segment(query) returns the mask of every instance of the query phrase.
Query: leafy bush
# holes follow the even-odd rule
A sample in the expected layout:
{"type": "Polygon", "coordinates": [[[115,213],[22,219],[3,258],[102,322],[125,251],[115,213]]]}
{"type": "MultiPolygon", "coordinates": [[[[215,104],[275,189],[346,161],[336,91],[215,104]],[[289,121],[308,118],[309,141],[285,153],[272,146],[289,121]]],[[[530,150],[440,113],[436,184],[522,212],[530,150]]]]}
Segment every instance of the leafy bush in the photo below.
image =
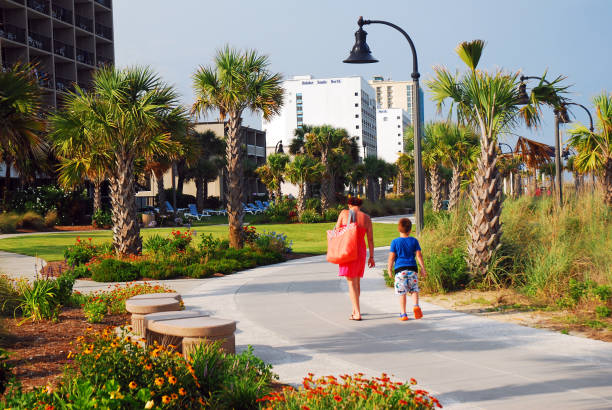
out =
{"type": "Polygon", "coordinates": [[[294,216],[297,209],[296,205],[296,201],[287,198],[283,198],[283,199],[270,204],[268,208],[265,213],[270,219],[271,222],[278,223],[289,222],[291,219],[290,213],[291,215],[292,211],[294,216]]]}
{"type": "Polygon", "coordinates": [[[44,218],[35,212],[31,211],[27,211],[21,218],[19,225],[24,228],[38,230],[42,230],[46,227],[45,223],[44,218]]]}
{"type": "Polygon", "coordinates": [[[150,253],[159,253],[163,252],[170,242],[169,239],[162,236],[158,234],[154,234],[149,237],[144,241],[143,246],[143,250],[150,253]]]}
{"type": "Polygon", "coordinates": [[[15,309],[19,306],[20,302],[20,295],[17,288],[15,287],[15,283],[12,279],[5,275],[0,275],[0,315],[7,316],[15,314],[15,309]]]}
{"type": "Polygon", "coordinates": [[[606,318],[611,316],[612,312],[610,308],[602,305],[603,306],[597,306],[595,310],[596,316],[599,318],[606,318]]]}
{"type": "Polygon", "coordinates": [[[300,217],[300,222],[305,223],[316,223],[324,221],[322,216],[313,210],[306,210],[304,211],[303,211],[300,217]]]}
{"type": "Polygon", "coordinates": [[[84,303],[83,310],[84,314],[88,323],[100,323],[104,318],[108,310],[107,304],[103,299],[99,298],[92,298],[84,303]]]}
{"type": "Polygon", "coordinates": [[[95,227],[110,227],[112,224],[112,216],[110,211],[106,211],[101,209],[98,209],[93,213],[92,218],[92,225],[95,227]]]}
{"type": "Polygon", "coordinates": [[[64,257],[69,266],[75,267],[89,262],[96,256],[102,253],[108,249],[107,247],[97,246],[92,243],[92,238],[90,238],[86,241],[80,239],[78,236],[76,239],[75,245],[67,247],[64,251],[64,257]]]}
{"type": "Polygon", "coordinates": [[[100,291],[89,295],[88,300],[94,300],[99,299],[105,302],[109,312],[112,314],[117,314],[126,313],[125,306],[125,301],[131,297],[143,294],[158,293],[165,293],[174,292],[174,291],[166,287],[158,285],[152,285],[149,283],[145,282],[143,283],[128,283],[124,286],[116,286],[112,291],[100,291]]]}
{"type": "Polygon", "coordinates": [[[251,225],[247,226],[243,226],[243,236],[244,240],[247,244],[251,244],[255,243],[255,242],[259,236],[257,232],[255,227],[251,225]]]}
{"type": "Polygon", "coordinates": [[[330,208],[325,211],[323,219],[327,222],[336,222],[338,219],[340,212],[339,210],[334,208],[330,208]]]}
{"type": "Polygon", "coordinates": [[[57,225],[58,221],[58,214],[56,210],[49,210],[45,215],[44,219],[44,223],[47,228],[51,228],[57,225]]]}
{"type": "Polygon", "coordinates": [[[2,213],[0,216],[0,233],[15,233],[17,230],[17,226],[20,221],[20,217],[13,213],[2,213]]]}
{"type": "Polygon", "coordinates": [[[198,244],[198,248],[204,255],[208,256],[212,254],[215,250],[219,249],[222,241],[220,239],[216,238],[211,234],[202,233],[200,237],[200,243],[198,244]]]}
{"type": "Polygon", "coordinates": [[[458,248],[453,249],[455,250],[430,255],[425,257],[425,264],[428,274],[425,278],[421,279],[421,287],[425,290],[432,292],[445,292],[463,289],[469,282],[469,277],[467,265],[464,252],[458,248]]]}
{"type": "Polygon", "coordinates": [[[57,320],[60,306],[58,296],[58,288],[56,282],[50,278],[43,280],[36,280],[31,285],[25,281],[18,282],[18,287],[20,295],[20,303],[18,307],[21,310],[25,320],[39,321],[44,320],[57,320]]]}
{"type": "Polygon", "coordinates": [[[305,205],[306,209],[316,211],[314,212],[320,213],[321,211],[321,202],[320,198],[308,198],[305,205]]]}
{"type": "Polygon", "coordinates": [[[56,289],[56,295],[57,301],[60,305],[64,306],[68,305],[73,289],[76,277],[74,276],[72,272],[69,271],[64,273],[55,279],[56,289]]]}
{"type": "Polygon", "coordinates": [[[72,275],[75,279],[89,277],[91,276],[91,273],[89,267],[85,265],[79,265],[72,268],[71,273],[72,275]]]}
{"type": "Polygon", "coordinates": [[[6,388],[10,381],[13,377],[12,372],[12,365],[8,363],[9,353],[5,350],[0,347],[0,397],[4,393],[6,388]]]}
{"type": "Polygon", "coordinates": [[[424,390],[412,390],[411,386],[417,384],[413,378],[409,383],[392,382],[386,374],[375,378],[364,378],[362,374],[340,376],[340,380],[333,376],[328,376],[317,378],[311,373],[304,379],[302,385],[298,390],[290,387],[265,396],[258,400],[268,409],[330,409],[334,408],[351,409],[397,409],[406,407],[420,410],[440,408],[442,407],[437,399],[424,390]]]}
{"type": "Polygon", "coordinates": [[[65,190],[52,185],[34,187],[32,186],[18,189],[12,193],[12,197],[10,203],[10,208],[16,212],[22,212],[33,211],[40,215],[45,215],[50,211],[57,211],[59,221],[63,224],[67,224],[81,221],[88,212],[89,202],[85,192],[81,190],[65,190]]]}
{"type": "Polygon", "coordinates": [[[272,251],[278,253],[290,253],[292,250],[292,241],[288,239],[287,235],[282,233],[278,233],[273,231],[264,231],[255,242],[256,247],[261,250],[266,251],[272,251]]]}
{"type": "Polygon", "coordinates": [[[128,282],[140,278],[140,272],[139,267],[135,264],[128,262],[111,258],[102,260],[99,264],[91,265],[90,268],[92,274],[91,276],[92,280],[99,282],[128,282]]]}

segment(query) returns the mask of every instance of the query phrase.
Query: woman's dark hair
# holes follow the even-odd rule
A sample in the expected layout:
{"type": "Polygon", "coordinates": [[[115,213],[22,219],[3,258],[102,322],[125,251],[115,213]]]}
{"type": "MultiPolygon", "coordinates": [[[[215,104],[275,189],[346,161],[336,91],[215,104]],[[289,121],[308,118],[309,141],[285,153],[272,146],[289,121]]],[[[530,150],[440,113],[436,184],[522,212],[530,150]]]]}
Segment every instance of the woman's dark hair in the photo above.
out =
{"type": "Polygon", "coordinates": [[[400,232],[406,234],[410,233],[412,225],[412,223],[410,219],[408,218],[401,218],[399,221],[399,226],[400,232]]]}
{"type": "Polygon", "coordinates": [[[356,197],[351,197],[347,200],[347,204],[349,205],[356,206],[361,206],[363,202],[360,198],[356,197]]]}

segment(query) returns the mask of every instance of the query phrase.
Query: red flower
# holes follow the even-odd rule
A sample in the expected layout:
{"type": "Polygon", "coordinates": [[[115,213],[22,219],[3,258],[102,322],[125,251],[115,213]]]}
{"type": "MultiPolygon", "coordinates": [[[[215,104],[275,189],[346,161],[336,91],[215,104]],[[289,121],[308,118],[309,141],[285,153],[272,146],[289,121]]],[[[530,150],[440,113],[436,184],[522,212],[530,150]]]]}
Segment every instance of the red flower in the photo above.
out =
{"type": "Polygon", "coordinates": [[[335,394],[334,399],[335,401],[340,402],[342,401],[342,398],[340,396],[336,395],[335,394]]]}

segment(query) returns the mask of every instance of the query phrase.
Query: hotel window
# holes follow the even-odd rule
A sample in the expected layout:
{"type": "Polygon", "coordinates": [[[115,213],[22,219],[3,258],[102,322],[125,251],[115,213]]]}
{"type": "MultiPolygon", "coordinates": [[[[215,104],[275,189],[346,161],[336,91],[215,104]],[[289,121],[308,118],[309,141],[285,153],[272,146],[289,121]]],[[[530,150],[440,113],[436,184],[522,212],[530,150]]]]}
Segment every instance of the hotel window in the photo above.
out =
{"type": "Polygon", "coordinates": [[[359,129],[359,125],[356,125],[356,129],[359,129]]]}
{"type": "Polygon", "coordinates": [[[358,92],[355,92],[355,96],[358,96],[358,92]]]}
{"type": "Polygon", "coordinates": [[[357,103],[355,103],[355,107],[358,107],[360,105],[357,103]]]}
{"type": "Polygon", "coordinates": [[[359,118],[359,114],[355,114],[355,118],[359,118]]]}

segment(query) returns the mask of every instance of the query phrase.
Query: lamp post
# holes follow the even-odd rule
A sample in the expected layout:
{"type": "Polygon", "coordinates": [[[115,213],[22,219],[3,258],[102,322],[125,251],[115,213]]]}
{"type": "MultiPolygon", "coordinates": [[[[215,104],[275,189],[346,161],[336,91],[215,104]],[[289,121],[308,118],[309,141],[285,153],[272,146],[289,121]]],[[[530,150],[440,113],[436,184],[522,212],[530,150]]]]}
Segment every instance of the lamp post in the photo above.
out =
{"type": "Polygon", "coordinates": [[[369,47],[366,42],[367,33],[363,29],[363,25],[372,24],[381,24],[389,26],[395,29],[404,35],[410,46],[413,59],[413,69],[411,75],[413,81],[412,86],[412,113],[414,136],[415,202],[416,232],[419,234],[423,227],[424,176],[422,165],[421,150],[421,133],[419,91],[419,78],[417,54],[414,44],[408,34],[398,26],[390,22],[379,20],[365,20],[361,16],[358,20],[359,29],[355,33],[355,43],[348,58],[342,62],[347,63],[361,64],[379,62],[372,55],[369,47]]]}
{"type": "Polygon", "coordinates": [[[284,148],[283,150],[282,140],[279,140],[275,146],[275,153],[278,154],[284,154],[284,148]]]}
{"type": "MultiPolygon", "coordinates": [[[[558,204],[561,205],[563,200],[562,185],[561,158],[561,145],[559,129],[559,123],[569,123],[570,121],[567,111],[565,107],[566,103],[562,103],[561,107],[554,109],[555,119],[555,150],[554,155],[555,159],[556,189],[556,195],[558,204]]],[[[551,84],[547,80],[536,76],[521,76],[520,80],[522,84],[519,87],[519,104],[527,104],[529,101],[526,91],[526,86],[524,83],[526,80],[535,79],[546,82],[547,84],[551,84]]]]}

